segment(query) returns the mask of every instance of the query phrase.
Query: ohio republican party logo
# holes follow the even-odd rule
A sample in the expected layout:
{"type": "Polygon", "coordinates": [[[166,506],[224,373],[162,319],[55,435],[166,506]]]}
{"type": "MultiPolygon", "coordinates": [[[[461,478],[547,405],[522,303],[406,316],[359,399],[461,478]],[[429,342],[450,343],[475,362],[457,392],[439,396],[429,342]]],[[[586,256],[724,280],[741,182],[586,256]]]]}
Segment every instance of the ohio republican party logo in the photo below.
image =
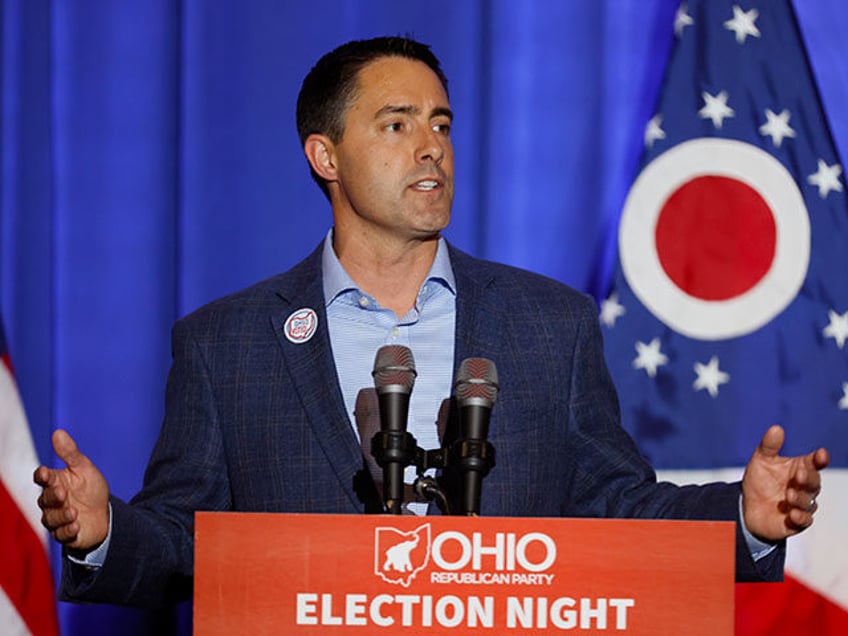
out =
{"type": "Polygon", "coordinates": [[[810,223],[804,200],[793,177],[775,157],[755,146],[731,139],[697,138],[673,147],[646,166],[631,187],[622,215],[619,233],[619,253],[623,272],[636,297],[661,321],[683,335],[702,340],[717,340],[740,336],[756,331],[784,310],[796,296],[806,276],[810,259],[810,223]]]}
{"type": "Polygon", "coordinates": [[[519,534],[508,532],[481,533],[476,531],[468,533],[454,530],[443,531],[432,536],[430,524],[426,523],[410,531],[403,531],[393,527],[376,527],[374,535],[374,574],[386,582],[409,587],[421,570],[429,570],[424,576],[431,583],[481,585],[551,585],[556,575],[548,572],[557,559],[557,544],[551,536],[538,532],[519,534]]]}
{"type": "Polygon", "coordinates": [[[376,527],[375,532],[375,548],[374,552],[375,560],[375,574],[388,583],[399,584],[407,588],[416,574],[428,565],[430,558],[431,530],[429,522],[409,532],[404,532],[392,527],[376,527]]]}

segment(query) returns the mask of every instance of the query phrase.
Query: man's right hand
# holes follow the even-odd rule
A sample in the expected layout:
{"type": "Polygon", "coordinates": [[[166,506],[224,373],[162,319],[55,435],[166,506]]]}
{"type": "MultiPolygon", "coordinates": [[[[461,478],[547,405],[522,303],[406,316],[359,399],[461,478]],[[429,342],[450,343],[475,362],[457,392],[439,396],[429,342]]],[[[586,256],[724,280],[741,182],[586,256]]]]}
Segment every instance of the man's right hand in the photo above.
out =
{"type": "Polygon", "coordinates": [[[38,504],[42,512],[42,523],[57,541],[70,549],[88,551],[98,546],[106,539],[109,528],[109,492],[108,483],[97,468],[78,448],[72,437],[65,430],[56,430],[51,438],[56,455],[67,465],[61,469],[51,469],[43,465],[38,467],[34,473],[34,482],[43,488],[38,504]]]}

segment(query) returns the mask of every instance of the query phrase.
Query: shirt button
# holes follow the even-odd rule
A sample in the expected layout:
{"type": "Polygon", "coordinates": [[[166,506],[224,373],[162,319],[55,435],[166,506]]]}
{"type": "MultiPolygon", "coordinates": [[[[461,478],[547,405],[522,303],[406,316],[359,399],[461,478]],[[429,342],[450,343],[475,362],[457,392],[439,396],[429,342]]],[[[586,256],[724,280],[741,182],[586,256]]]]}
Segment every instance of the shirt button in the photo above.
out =
{"type": "Polygon", "coordinates": [[[359,299],[359,305],[362,307],[366,307],[369,305],[369,301],[367,297],[363,296],[362,295],[359,299]]]}
{"type": "Polygon", "coordinates": [[[398,327],[393,327],[391,331],[391,334],[393,338],[397,339],[400,335],[400,331],[398,327]]]}

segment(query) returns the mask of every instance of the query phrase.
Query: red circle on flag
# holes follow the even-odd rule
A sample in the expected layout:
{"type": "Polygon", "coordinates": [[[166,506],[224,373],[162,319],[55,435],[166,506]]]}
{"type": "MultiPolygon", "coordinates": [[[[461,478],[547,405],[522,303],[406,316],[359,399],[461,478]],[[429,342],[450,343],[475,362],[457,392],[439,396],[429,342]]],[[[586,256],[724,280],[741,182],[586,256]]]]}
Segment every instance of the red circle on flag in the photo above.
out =
{"type": "Polygon", "coordinates": [[[622,270],[633,293],[657,318],[677,332],[696,339],[717,340],[749,334],[766,324],[790,304],[803,284],[810,260],[810,226],[807,210],[795,180],[781,162],[761,148],[737,140],[714,138],[696,138],[677,144],[651,161],[640,173],[627,196],[619,228],[619,253],[622,270]]]}
{"type": "Polygon", "coordinates": [[[775,255],[776,227],[772,213],[765,201],[753,188],[738,180],[722,176],[711,175],[698,177],[685,183],[672,194],[660,210],[656,227],[656,247],[661,265],[668,276],[682,290],[694,297],[706,300],[725,300],[741,295],[755,286],[769,271],[775,255]]]}

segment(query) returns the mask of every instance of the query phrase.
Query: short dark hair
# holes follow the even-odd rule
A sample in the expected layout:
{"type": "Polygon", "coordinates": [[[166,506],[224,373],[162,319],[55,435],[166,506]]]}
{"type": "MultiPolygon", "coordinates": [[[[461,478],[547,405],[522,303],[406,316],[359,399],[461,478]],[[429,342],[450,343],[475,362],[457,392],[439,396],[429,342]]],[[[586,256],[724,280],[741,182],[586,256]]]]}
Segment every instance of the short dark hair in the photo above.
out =
{"type": "MultiPolygon", "coordinates": [[[[428,46],[406,37],[393,36],[351,41],[340,46],[321,57],[304,79],[297,100],[296,116],[298,132],[302,145],[311,134],[322,134],[337,143],[344,133],[344,122],[347,111],[356,94],[359,72],[368,64],[378,59],[388,57],[401,57],[423,62],[437,75],[447,94],[448,81],[437,58],[428,46]]],[[[325,194],[329,196],[326,182],[312,170],[312,176],[325,194]]]]}

